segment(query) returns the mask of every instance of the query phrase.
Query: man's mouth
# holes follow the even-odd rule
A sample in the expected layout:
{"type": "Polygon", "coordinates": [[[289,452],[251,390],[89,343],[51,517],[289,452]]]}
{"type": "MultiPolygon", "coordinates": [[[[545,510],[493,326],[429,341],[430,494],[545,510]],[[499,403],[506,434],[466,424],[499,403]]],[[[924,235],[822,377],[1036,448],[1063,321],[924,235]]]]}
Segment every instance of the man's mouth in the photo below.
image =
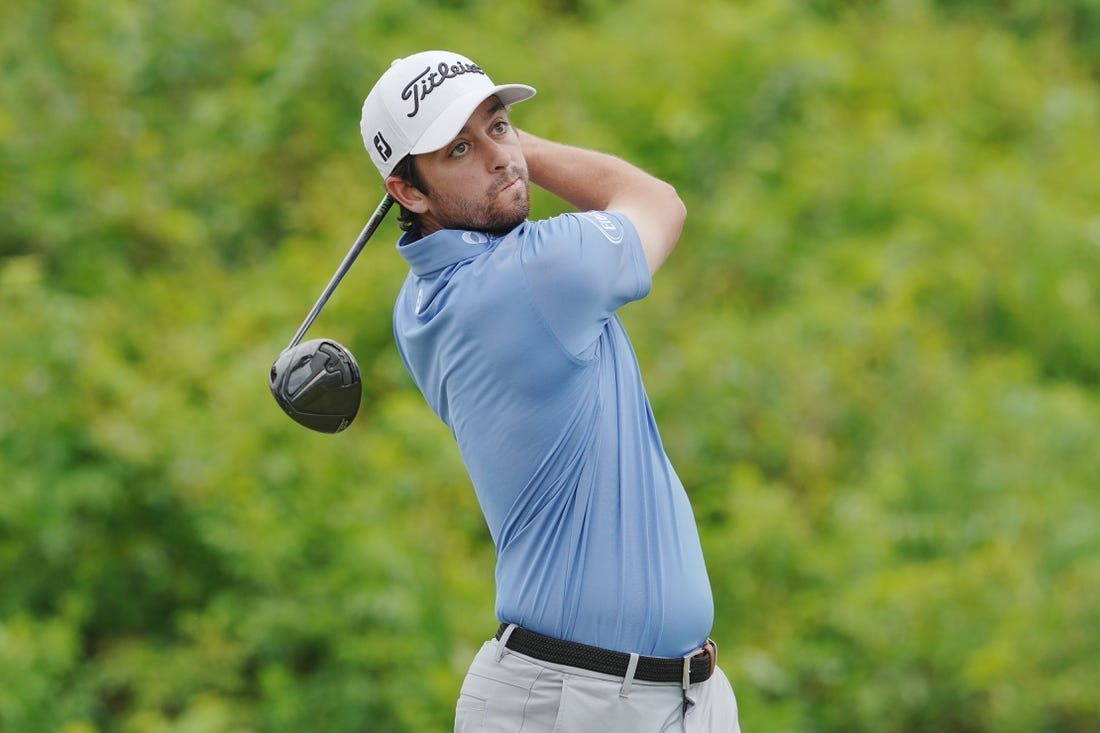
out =
{"type": "Polygon", "coordinates": [[[525,183],[525,176],[522,170],[517,167],[509,170],[501,176],[502,180],[499,189],[497,189],[497,195],[501,194],[507,191],[513,191],[516,187],[517,183],[525,183]],[[507,179],[506,176],[512,176],[507,179]]]}

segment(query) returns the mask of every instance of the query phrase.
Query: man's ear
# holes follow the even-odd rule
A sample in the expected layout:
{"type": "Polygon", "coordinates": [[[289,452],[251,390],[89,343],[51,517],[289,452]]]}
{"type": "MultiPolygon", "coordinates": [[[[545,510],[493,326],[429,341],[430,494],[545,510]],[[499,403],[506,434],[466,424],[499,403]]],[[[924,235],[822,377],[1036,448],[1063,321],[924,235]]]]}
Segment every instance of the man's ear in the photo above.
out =
{"type": "Polygon", "coordinates": [[[424,214],[428,209],[427,198],[423,192],[399,176],[388,176],[385,181],[386,190],[406,209],[418,214],[424,214]]]}

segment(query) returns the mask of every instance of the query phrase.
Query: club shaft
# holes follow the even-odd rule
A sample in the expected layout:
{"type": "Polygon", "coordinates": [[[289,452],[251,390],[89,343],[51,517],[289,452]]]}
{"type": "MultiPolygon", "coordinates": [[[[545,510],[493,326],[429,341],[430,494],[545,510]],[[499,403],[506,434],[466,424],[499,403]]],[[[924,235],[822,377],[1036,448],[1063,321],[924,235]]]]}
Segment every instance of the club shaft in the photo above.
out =
{"type": "Polygon", "coordinates": [[[330,281],[297,331],[287,348],[292,348],[298,344],[330,298],[361,252],[394,203],[392,196],[387,193],[380,202],[370,219],[354,243],[330,281]]]}

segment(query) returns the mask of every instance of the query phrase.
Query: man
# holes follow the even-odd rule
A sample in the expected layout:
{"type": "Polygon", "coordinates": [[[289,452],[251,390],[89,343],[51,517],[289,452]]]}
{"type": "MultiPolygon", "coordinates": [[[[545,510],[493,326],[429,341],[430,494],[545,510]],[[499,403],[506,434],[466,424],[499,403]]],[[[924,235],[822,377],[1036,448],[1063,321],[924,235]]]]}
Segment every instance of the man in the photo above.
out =
{"type": "Polygon", "coordinates": [[[498,630],[473,660],[458,700],[455,731],[611,731],[738,731],[736,701],[708,636],[713,620],[713,600],[690,503],[661,443],[632,348],[615,310],[648,294],[653,276],[676,244],[686,214],[674,188],[618,158],[541,139],[512,127],[508,107],[535,94],[528,85],[494,85],[478,65],[454,52],[428,51],[394,61],[364,101],[361,129],[368,152],[402,210],[399,251],[411,267],[394,310],[395,339],[407,368],[432,409],[453,431],[495,544],[498,630]],[[582,212],[529,222],[531,183],[550,191],[582,212]]]}

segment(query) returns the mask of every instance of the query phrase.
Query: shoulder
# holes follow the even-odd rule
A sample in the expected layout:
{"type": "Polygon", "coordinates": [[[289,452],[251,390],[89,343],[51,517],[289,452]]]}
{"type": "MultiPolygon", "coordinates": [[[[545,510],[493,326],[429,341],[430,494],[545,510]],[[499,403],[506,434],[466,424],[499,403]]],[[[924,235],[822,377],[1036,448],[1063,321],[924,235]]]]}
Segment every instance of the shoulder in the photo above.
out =
{"type": "Polygon", "coordinates": [[[628,218],[622,214],[606,211],[586,211],[567,213],[549,218],[526,223],[524,233],[527,237],[548,238],[570,238],[579,242],[591,239],[601,239],[613,245],[618,245],[637,237],[636,231],[628,218]]]}

